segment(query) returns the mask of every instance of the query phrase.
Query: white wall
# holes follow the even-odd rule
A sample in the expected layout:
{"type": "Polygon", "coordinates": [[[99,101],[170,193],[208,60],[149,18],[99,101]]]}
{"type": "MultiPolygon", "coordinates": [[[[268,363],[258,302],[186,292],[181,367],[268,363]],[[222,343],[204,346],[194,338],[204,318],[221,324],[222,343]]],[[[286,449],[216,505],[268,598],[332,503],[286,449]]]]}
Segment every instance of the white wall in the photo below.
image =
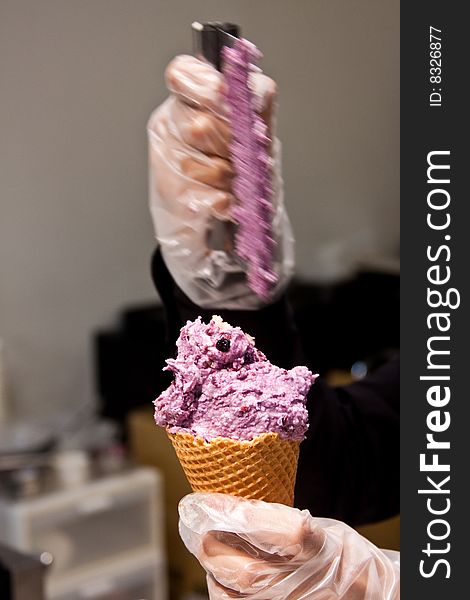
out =
{"type": "Polygon", "coordinates": [[[297,238],[298,272],[308,278],[340,276],[367,254],[385,258],[398,255],[399,153],[399,0],[231,0],[0,0],[0,337],[6,339],[10,384],[17,411],[34,414],[65,410],[94,398],[91,377],[90,337],[94,329],[113,322],[121,306],[155,299],[147,268],[154,241],[146,203],[146,118],[164,97],[163,68],[174,54],[191,51],[190,23],[195,19],[233,20],[242,24],[244,33],[264,51],[263,69],[277,79],[280,89],[280,135],[284,143],[284,167],[287,201],[297,238]]]}

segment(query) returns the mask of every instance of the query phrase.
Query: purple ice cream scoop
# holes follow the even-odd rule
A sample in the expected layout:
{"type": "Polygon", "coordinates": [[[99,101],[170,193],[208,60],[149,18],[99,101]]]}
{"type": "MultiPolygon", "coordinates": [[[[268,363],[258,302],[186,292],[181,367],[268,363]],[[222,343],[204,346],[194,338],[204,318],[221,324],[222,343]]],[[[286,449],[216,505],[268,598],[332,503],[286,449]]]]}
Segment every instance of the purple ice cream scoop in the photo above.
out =
{"type": "Polygon", "coordinates": [[[215,315],[208,324],[204,324],[200,317],[194,322],[189,321],[181,330],[177,343],[178,353],[176,359],[168,359],[165,369],[173,372],[174,379],[170,386],[154,402],[156,423],[172,433],[189,433],[209,441],[217,436],[243,440],[250,440],[263,433],[276,432],[282,439],[302,440],[308,427],[308,415],[305,404],[307,394],[316,377],[306,367],[298,366],[288,371],[271,364],[262,352],[256,349],[253,339],[238,327],[232,327],[215,315]]]}

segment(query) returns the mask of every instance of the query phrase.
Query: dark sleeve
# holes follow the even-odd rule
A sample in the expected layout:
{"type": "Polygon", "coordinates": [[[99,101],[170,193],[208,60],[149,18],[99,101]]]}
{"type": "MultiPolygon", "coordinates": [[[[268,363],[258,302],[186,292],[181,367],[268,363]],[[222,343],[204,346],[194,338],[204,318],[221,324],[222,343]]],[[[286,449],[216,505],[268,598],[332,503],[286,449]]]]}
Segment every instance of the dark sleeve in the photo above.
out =
{"type": "Polygon", "coordinates": [[[308,400],[309,420],[310,426],[306,439],[301,445],[296,488],[296,506],[309,509],[314,516],[332,517],[354,525],[370,523],[399,514],[399,361],[397,357],[364,379],[345,387],[331,388],[318,379],[311,389],[308,400]]]}
{"type": "MultiPolygon", "coordinates": [[[[308,508],[313,515],[339,519],[355,525],[377,521],[399,513],[399,363],[397,358],[373,374],[349,386],[338,388],[329,387],[319,377],[311,390],[308,400],[309,419],[310,425],[306,439],[301,445],[295,498],[298,508],[308,508]]],[[[306,362],[303,355],[291,308],[285,297],[265,308],[255,311],[233,311],[200,309],[176,285],[166,267],[158,249],[152,257],[152,276],[165,308],[169,340],[174,343],[183,324],[200,316],[207,322],[214,312],[233,325],[240,327],[255,337],[257,346],[265,352],[272,363],[288,369],[306,362]]]]}

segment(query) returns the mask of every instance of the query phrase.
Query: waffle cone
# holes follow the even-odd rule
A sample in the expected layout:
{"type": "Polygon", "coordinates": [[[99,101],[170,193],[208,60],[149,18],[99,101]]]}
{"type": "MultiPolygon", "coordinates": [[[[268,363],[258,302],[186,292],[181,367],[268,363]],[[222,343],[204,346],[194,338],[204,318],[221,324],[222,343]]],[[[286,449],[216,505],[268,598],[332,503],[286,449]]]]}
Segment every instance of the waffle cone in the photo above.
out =
{"type": "Polygon", "coordinates": [[[218,437],[207,442],[202,438],[186,433],[178,433],[174,434],[167,432],[193,491],[198,492],[216,492],[248,498],[280,503],[293,506],[294,489],[300,441],[282,440],[277,433],[264,433],[249,441],[218,437]]]}

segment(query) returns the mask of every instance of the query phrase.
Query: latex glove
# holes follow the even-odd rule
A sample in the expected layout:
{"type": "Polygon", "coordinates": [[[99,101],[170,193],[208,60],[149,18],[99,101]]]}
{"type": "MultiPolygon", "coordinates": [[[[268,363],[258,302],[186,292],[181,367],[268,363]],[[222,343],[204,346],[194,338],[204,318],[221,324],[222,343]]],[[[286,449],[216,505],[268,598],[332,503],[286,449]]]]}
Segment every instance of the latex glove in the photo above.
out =
{"type": "MultiPolygon", "coordinates": [[[[231,208],[235,200],[231,185],[234,174],[229,156],[229,147],[231,135],[224,98],[224,76],[210,65],[191,56],[182,55],[175,58],[166,69],[166,80],[171,96],[151,115],[148,125],[150,172],[150,208],[156,235],[166,264],[177,284],[193,302],[204,308],[255,309],[264,304],[247,286],[244,263],[233,252],[233,224],[231,220],[231,208]]],[[[273,235],[278,244],[274,269],[280,279],[269,301],[275,300],[286,286],[293,272],[294,260],[293,238],[287,214],[284,207],[282,182],[280,172],[280,142],[274,138],[272,144],[273,166],[273,235]]],[[[268,124],[272,133],[274,122],[273,116],[276,91],[275,82],[260,72],[252,73],[251,82],[257,103],[257,109],[268,124]]]]}
{"type": "Polygon", "coordinates": [[[302,511],[277,504],[253,500],[246,500],[227,495],[195,493],[184,497],[179,505],[180,523],[180,534],[186,546],[196,557],[206,571],[210,600],[241,598],[264,600],[394,600],[399,599],[399,553],[383,552],[344,523],[330,519],[313,518],[307,510],[302,511]]]}

